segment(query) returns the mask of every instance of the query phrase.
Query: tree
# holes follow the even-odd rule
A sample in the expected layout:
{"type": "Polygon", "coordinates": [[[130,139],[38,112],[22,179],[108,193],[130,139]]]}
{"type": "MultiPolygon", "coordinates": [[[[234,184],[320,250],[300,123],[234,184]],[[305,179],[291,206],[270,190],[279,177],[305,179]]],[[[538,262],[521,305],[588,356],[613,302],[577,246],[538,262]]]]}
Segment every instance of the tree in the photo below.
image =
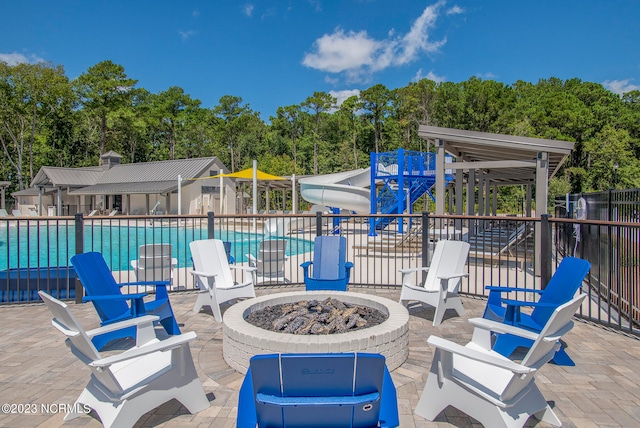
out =
{"type": "Polygon", "coordinates": [[[227,142],[227,146],[230,152],[230,157],[231,171],[235,173],[236,167],[236,162],[234,150],[236,141],[244,123],[246,123],[248,115],[253,114],[248,104],[241,106],[242,98],[237,96],[225,95],[220,98],[219,103],[213,110],[214,114],[222,120],[220,124],[223,133],[227,142]]]}
{"type": "Polygon", "coordinates": [[[363,109],[369,112],[369,116],[373,122],[374,126],[374,142],[375,152],[378,153],[382,138],[381,135],[381,123],[386,115],[388,114],[391,95],[390,91],[383,84],[377,84],[359,93],[363,104],[363,109]]]}
{"type": "Polygon", "coordinates": [[[105,151],[107,135],[107,115],[125,106],[130,106],[137,80],[128,78],[122,66],[106,60],[88,68],[87,72],[80,75],[74,82],[75,89],[84,107],[99,120],[100,136],[99,153],[100,157],[105,151]]]}
{"type": "Polygon", "coordinates": [[[172,86],[168,90],[152,96],[150,101],[151,107],[151,115],[154,120],[154,124],[165,138],[169,149],[169,159],[175,159],[177,133],[182,130],[189,114],[200,106],[200,101],[192,99],[187,93],[186,95],[181,87],[172,86]]]}
{"type": "Polygon", "coordinates": [[[351,139],[353,147],[353,154],[354,168],[358,169],[357,136],[358,112],[363,108],[363,103],[357,95],[354,95],[344,100],[339,109],[340,112],[349,124],[351,133],[351,139]]]}
{"type": "Polygon", "coordinates": [[[336,98],[325,92],[314,92],[314,94],[306,99],[302,104],[302,108],[315,116],[315,125],[313,139],[313,173],[318,174],[318,149],[319,131],[322,115],[334,107],[336,102],[336,98]]]}
{"type": "MultiPolygon", "coordinates": [[[[70,114],[73,101],[73,94],[67,78],[62,67],[44,63],[32,64],[19,64],[15,66],[8,66],[5,62],[0,62],[0,117],[2,121],[2,127],[0,131],[0,140],[5,156],[15,170],[20,189],[24,189],[24,156],[28,157],[28,173],[29,181],[34,178],[35,164],[35,148],[37,140],[45,141],[48,133],[44,123],[64,109],[65,114],[70,114]]],[[[47,149],[43,148],[39,151],[44,154],[47,149]]]]}
{"type": "Polygon", "coordinates": [[[272,127],[277,130],[280,130],[291,138],[292,144],[293,166],[293,173],[297,173],[297,166],[298,162],[297,155],[297,141],[298,137],[303,131],[302,109],[300,105],[291,105],[283,107],[278,107],[275,118],[271,117],[272,127]]]}

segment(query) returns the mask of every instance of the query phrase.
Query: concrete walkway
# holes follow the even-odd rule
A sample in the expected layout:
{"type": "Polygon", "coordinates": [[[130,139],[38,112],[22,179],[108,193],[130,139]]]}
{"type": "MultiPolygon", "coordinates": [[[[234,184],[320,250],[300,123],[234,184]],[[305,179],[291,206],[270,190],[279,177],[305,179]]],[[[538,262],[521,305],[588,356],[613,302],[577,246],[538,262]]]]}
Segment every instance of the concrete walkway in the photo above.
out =
{"type": "MultiPolygon", "coordinates": [[[[569,353],[578,365],[565,368],[547,363],[536,376],[537,384],[565,427],[623,427],[640,426],[640,340],[577,320],[574,329],[565,336],[569,353]]],[[[71,405],[87,383],[90,371],[65,347],[63,336],[51,326],[51,315],[42,304],[0,306],[3,330],[0,340],[0,402],[12,404],[37,404],[36,414],[0,414],[0,427],[62,427],[64,414],[55,411],[58,404],[71,405]]],[[[227,366],[222,357],[222,325],[215,322],[210,312],[191,313],[195,297],[194,292],[175,293],[170,298],[182,331],[195,331],[198,337],[191,345],[194,360],[205,390],[211,402],[210,408],[195,415],[189,414],[181,404],[175,401],[164,404],[142,417],[136,426],[193,427],[235,428],[238,392],[244,377],[227,366]]],[[[481,316],[485,303],[482,299],[464,298],[467,316],[459,319],[451,310],[438,328],[431,327],[433,312],[410,304],[410,351],[408,360],[391,374],[397,388],[401,427],[480,427],[479,423],[449,406],[434,423],[412,414],[425,383],[433,352],[425,341],[433,334],[464,344],[469,341],[472,329],[466,318],[481,316]]],[[[80,321],[89,329],[98,326],[97,316],[92,305],[70,305],[80,321]]],[[[400,288],[380,287],[351,287],[350,291],[369,293],[397,300],[400,288]]],[[[65,426],[80,426],[97,427],[102,425],[93,413],[68,422],[65,426]]],[[[259,287],[258,295],[298,290],[299,286],[259,287]]],[[[545,427],[549,425],[532,418],[526,426],[545,427]]]]}

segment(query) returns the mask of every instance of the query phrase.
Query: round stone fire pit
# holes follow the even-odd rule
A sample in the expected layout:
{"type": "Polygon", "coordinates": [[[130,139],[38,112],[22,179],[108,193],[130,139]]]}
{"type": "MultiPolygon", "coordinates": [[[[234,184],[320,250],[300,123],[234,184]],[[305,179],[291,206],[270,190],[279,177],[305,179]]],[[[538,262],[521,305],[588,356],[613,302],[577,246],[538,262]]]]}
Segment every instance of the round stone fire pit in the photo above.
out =
{"type": "Polygon", "coordinates": [[[408,327],[409,317],[407,309],[398,303],[378,296],[348,292],[315,291],[311,292],[300,291],[275,294],[242,301],[227,309],[223,318],[223,356],[228,365],[242,373],[246,373],[250,358],[256,354],[279,353],[319,353],[360,352],[379,353],[385,356],[389,370],[393,370],[401,365],[408,357],[408,327]],[[347,303],[367,306],[378,310],[388,316],[387,320],[378,325],[351,332],[323,335],[299,335],[268,331],[250,324],[244,319],[252,312],[274,305],[313,299],[322,300],[332,297],[347,303]]]}

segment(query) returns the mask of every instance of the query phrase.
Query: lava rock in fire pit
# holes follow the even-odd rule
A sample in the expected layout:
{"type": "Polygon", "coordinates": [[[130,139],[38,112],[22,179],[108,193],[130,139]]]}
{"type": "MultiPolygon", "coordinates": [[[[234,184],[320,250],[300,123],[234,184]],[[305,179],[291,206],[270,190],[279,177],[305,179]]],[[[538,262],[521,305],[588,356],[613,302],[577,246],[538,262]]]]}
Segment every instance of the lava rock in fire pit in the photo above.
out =
{"type": "Polygon", "coordinates": [[[335,298],[329,297],[323,301],[315,300],[309,300],[269,306],[251,313],[245,320],[251,324],[257,327],[272,331],[293,334],[322,334],[343,333],[373,326],[380,324],[386,320],[387,316],[379,310],[370,307],[342,302],[335,298]]]}

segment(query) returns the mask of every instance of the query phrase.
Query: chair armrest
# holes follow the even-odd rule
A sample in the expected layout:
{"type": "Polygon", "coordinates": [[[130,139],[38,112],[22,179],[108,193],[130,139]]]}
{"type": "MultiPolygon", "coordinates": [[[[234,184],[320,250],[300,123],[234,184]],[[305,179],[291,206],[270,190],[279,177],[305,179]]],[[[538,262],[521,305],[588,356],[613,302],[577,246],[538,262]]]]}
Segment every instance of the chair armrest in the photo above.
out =
{"type": "Polygon", "coordinates": [[[135,294],[109,295],[104,295],[84,296],[82,299],[83,303],[94,301],[99,301],[122,300],[130,300],[141,299],[149,294],[147,293],[137,293],[135,294]]]}
{"type": "Polygon", "coordinates": [[[485,286],[485,289],[490,291],[505,292],[528,292],[539,293],[539,294],[544,292],[544,290],[526,288],[510,287],[492,286],[485,286]]]}
{"type": "Polygon", "coordinates": [[[157,281],[141,281],[122,283],[118,284],[119,287],[128,286],[135,286],[139,285],[150,286],[166,286],[170,285],[170,281],[168,280],[159,280],[157,281]]]}
{"type": "Polygon", "coordinates": [[[87,336],[92,337],[102,334],[123,329],[134,326],[144,326],[144,324],[150,325],[153,329],[153,322],[160,320],[159,316],[153,315],[146,315],[138,317],[129,319],[106,325],[92,330],[86,331],[87,336]]]}
{"type": "Polygon", "coordinates": [[[305,261],[307,262],[303,262],[300,266],[304,269],[308,268],[309,266],[313,264],[313,262],[311,261],[305,261]]]}
{"type": "Polygon", "coordinates": [[[249,261],[249,263],[254,263],[254,265],[257,261],[257,258],[255,257],[251,254],[245,254],[245,256],[249,261]]]}
{"type": "Polygon", "coordinates": [[[239,269],[248,272],[252,272],[257,271],[257,267],[253,267],[237,265],[233,265],[235,266],[230,266],[229,265],[230,269],[239,269]]]}
{"type": "Polygon", "coordinates": [[[433,346],[446,352],[459,355],[467,358],[511,371],[514,373],[527,374],[536,371],[536,369],[527,367],[510,360],[496,353],[487,353],[463,346],[436,336],[430,336],[428,340],[429,345],[433,346]]]}
{"type": "Polygon", "coordinates": [[[348,270],[354,267],[354,263],[352,262],[346,262],[345,264],[345,268],[348,270]]]}
{"type": "Polygon", "coordinates": [[[545,303],[529,301],[523,301],[511,299],[501,299],[503,303],[509,306],[520,307],[524,306],[541,307],[545,307],[554,308],[560,305],[553,303],[545,303]]]}
{"type": "Polygon", "coordinates": [[[193,340],[198,336],[193,332],[189,332],[178,335],[175,335],[161,341],[153,343],[136,348],[129,349],[120,354],[100,359],[92,362],[87,365],[98,368],[101,367],[107,367],[116,363],[151,354],[157,352],[163,352],[171,350],[175,348],[187,345],[189,341],[193,340]]]}
{"type": "Polygon", "coordinates": [[[417,267],[415,268],[409,268],[403,269],[399,269],[397,270],[403,274],[412,273],[414,273],[420,271],[425,271],[425,272],[429,270],[429,267],[417,267]]]}
{"type": "Polygon", "coordinates": [[[201,276],[207,278],[211,278],[217,276],[217,274],[205,272],[198,271],[194,270],[190,270],[189,273],[192,275],[197,276],[201,276]]]}
{"type": "Polygon", "coordinates": [[[468,320],[476,328],[502,334],[509,334],[517,336],[535,341],[539,335],[539,333],[528,330],[512,325],[483,318],[473,318],[468,320]]]}
{"type": "Polygon", "coordinates": [[[455,274],[439,276],[436,278],[443,280],[447,280],[455,278],[467,277],[470,275],[467,273],[459,273],[455,274]]]}

